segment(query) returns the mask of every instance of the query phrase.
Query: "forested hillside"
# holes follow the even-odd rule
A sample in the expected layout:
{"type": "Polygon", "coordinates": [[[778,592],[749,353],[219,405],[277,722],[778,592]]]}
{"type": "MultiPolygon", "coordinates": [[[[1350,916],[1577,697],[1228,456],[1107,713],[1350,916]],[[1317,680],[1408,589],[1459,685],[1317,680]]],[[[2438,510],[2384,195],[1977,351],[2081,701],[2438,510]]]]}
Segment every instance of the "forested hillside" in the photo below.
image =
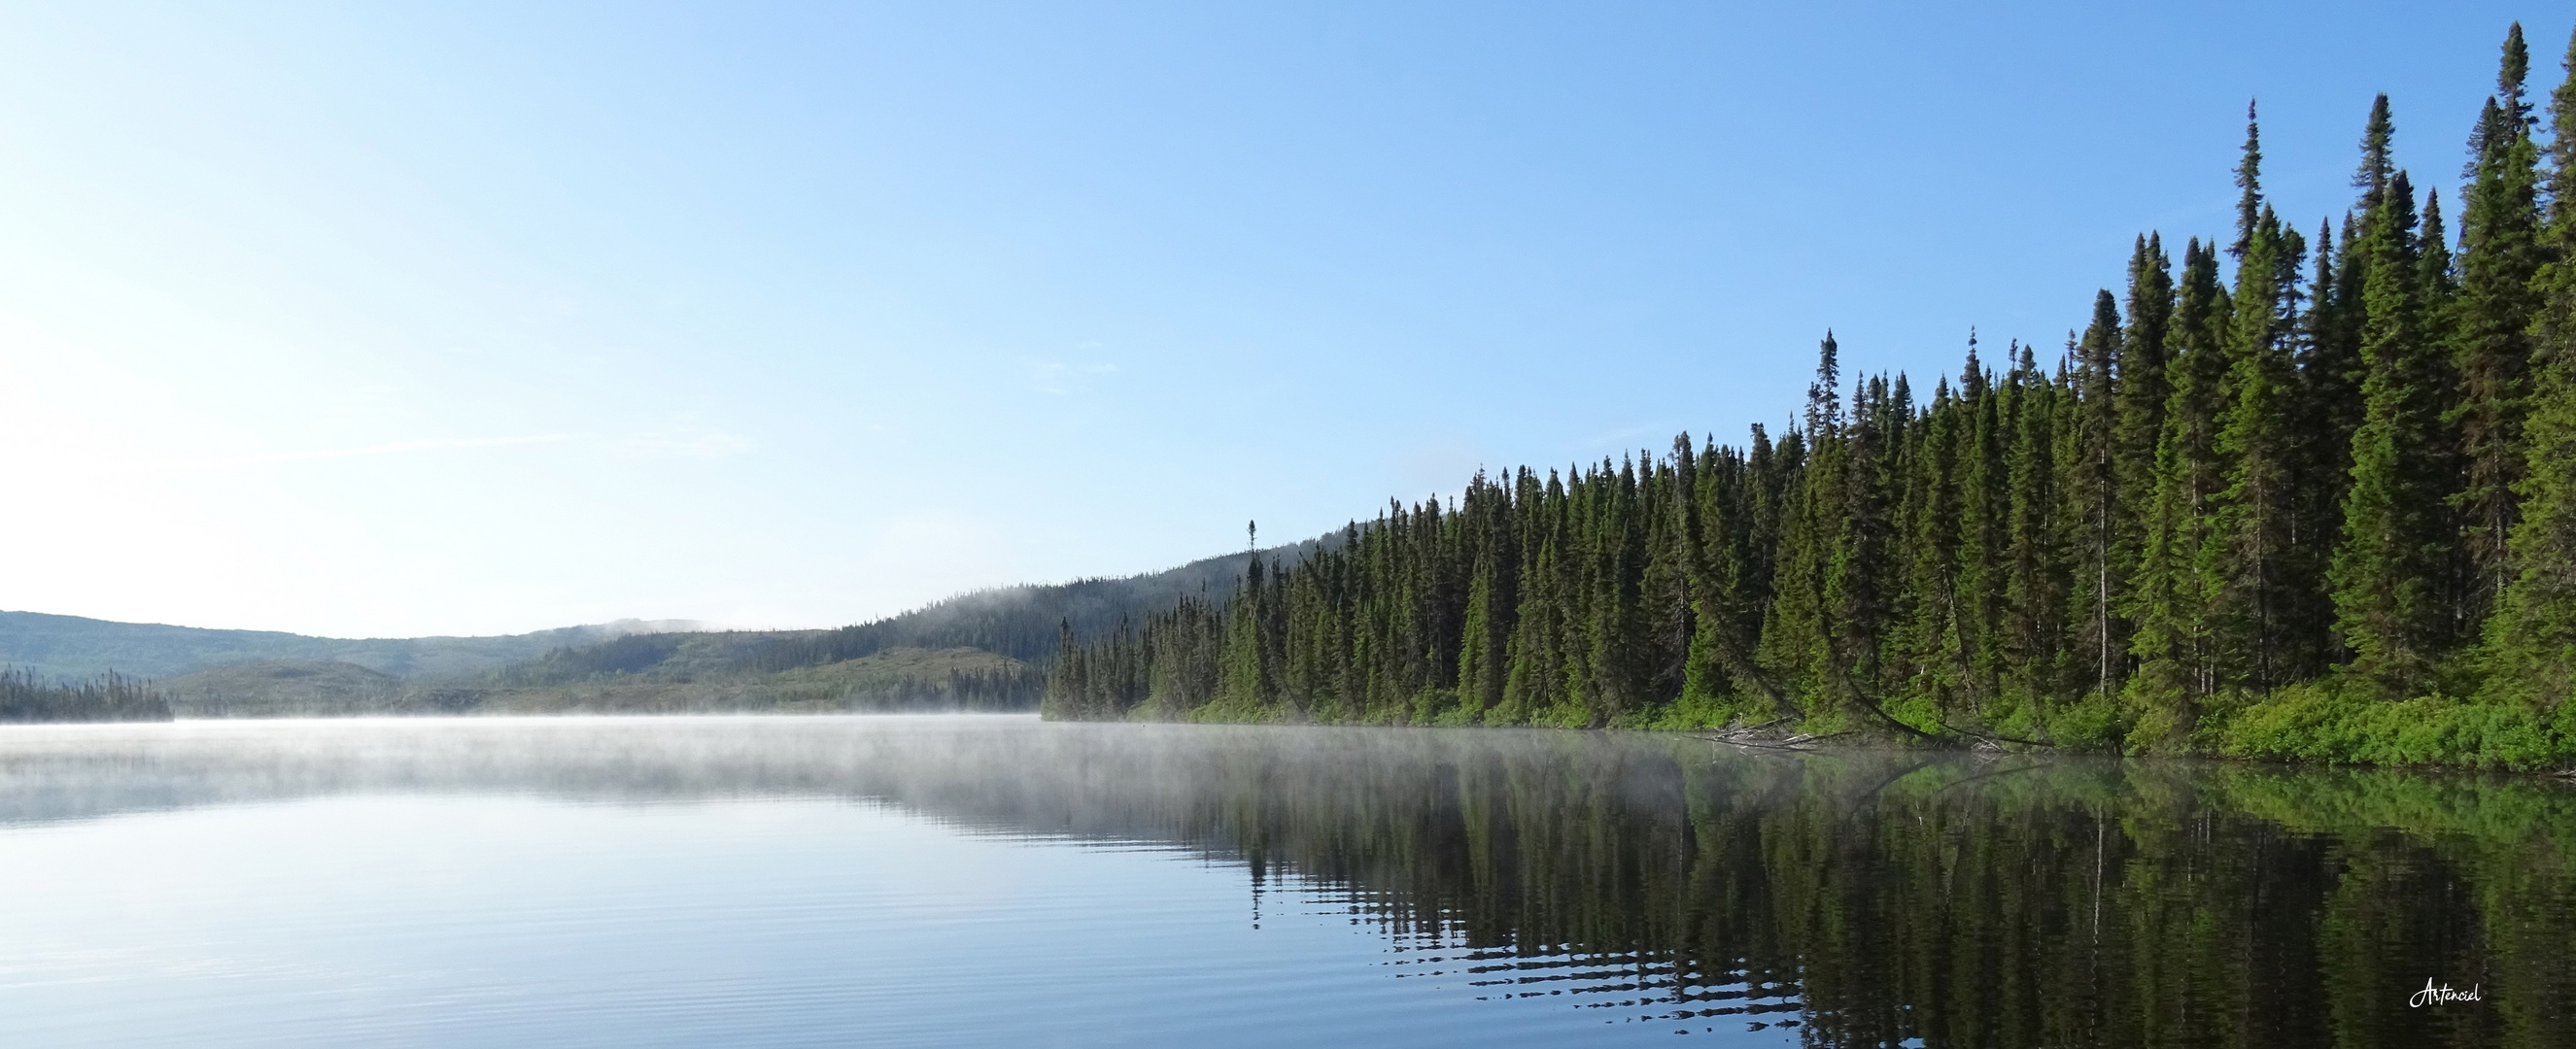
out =
{"type": "MultiPolygon", "coordinates": [[[[960,595],[906,613],[832,630],[640,634],[553,650],[538,658],[501,669],[463,698],[441,694],[462,709],[560,710],[810,709],[1035,709],[1045,681],[1036,667],[1054,658],[1063,630],[1082,640],[1107,636],[1189,600],[1224,601],[1241,582],[1241,558],[1207,558],[1157,573],[995,589],[960,595]]],[[[1272,558],[1302,558],[1319,553],[1334,540],[1327,538],[1263,550],[1272,558]]]]}
{"type": "Polygon", "coordinates": [[[2336,760],[2548,766],[2576,752],[2576,379],[2576,80],[2536,107],[2526,93],[2528,56],[2518,24],[2506,39],[2497,90],[2473,120],[2453,239],[2441,195],[2391,163],[2395,121],[2385,95],[2368,108],[2351,207],[2304,230],[2265,198],[2259,135],[2250,106],[2231,234],[2136,240],[2121,291],[2102,290],[2062,349],[1970,344],[1956,378],[1843,377],[1830,333],[1802,414],[1775,436],[1757,425],[1742,447],[1677,439],[1668,454],[1473,479],[1456,503],[1395,504],[1334,548],[1292,561],[1255,555],[1230,597],[1188,601],[1098,641],[1065,632],[1046,696],[1050,716],[1574,725],[1699,725],[1786,720],[1807,729],[2119,750],[2188,750],[2336,760]]]}
{"type": "MultiPolygon", "coordinates": [[[[246,717],[573,711],[647,712],[915,710],[1030,710],[1038,705],[1045,681],[1038,667],[1054,656],[1060,628],[1070,625],[1080,637],[1104,636],[1191,597],[1223,601],[1241,581],[1240,558],[1208,558],[1154,574],[980,591],[890,617],[836,630],[704,631],[693,623],[628,621],[501,637],[342,640],[262,631],[215,630],[0,611],[0,664],[8,664],[0,720],[149,716],[246,717]]],[[[1331,537],[1265,550],[1268,557],[1299,558],[1319,552],[1331,537]]]]}
{"type": "MultiPolygon", "coordinates": [[[[1223,602],[1243,580],[1241,556],[1204,558],[1172,569],[1127,577],[1082,579],[1067,583],[1007,587],[964,594],[905,613],[834,630],[806,632],[770,645],[750,658],[751,665],[773,670],[830,663],[897,647],[940,648],[968,647],[1040,664],[1056,656],[1061,630],[1069,629],[1079,641],[1102,637],[1190,600],[1223,602]]],[[[1337,536],[1269,548],[1260,554],[1275,559],[1309,557],[1339,542],[1337,536]]]]}
{"type": "Polygon", "coordinates": [[[695,623],[630,620],[502,636],[351,639],[308,636],[275,631],[232,630],[121,622],[29,612],[0,611],[0,664],[48,678],[82,680],[113,672],[158,680],[218,667],[270,660],[339,661],[395,677],[440,678],[475,676],[567,646],[575,646],[639,632],[695,629],[695,623]]]}

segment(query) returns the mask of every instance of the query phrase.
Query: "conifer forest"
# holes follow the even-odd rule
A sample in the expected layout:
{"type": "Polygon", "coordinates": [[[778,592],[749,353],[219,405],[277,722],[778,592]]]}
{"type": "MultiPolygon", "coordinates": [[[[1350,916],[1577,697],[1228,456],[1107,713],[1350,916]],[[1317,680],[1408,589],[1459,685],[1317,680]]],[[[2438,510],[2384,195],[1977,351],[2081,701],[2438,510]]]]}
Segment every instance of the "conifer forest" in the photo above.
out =
{"type": "Polygon", "coordinates": [[[2232,232],[2138,237],[2117,288],[2101,290],[2062,347],[1969,342],[1956,376],[1844,375],[1830,332],[1798,418],[1733,445],[1678,437],[1669,449],[1565,468],[1476,475],[1456,499],[1394,504],[1291,564],[1249,557],[1242,585],[1220,600],[1192,600],[1093,638],[1065,631],[1044,706],[1054,718],[1652,727],[1777,726],[1945,743],[2552,769],[2576,760],[2576,78],[2536,99],[2520,25],[2506,36],[2495,92],[2469,123],[2462,183],[2450,198],[2390,159],[2398,123],[2385,95],[2368,105],[2350,208],[2314,221],[2280,214],[2265,196],[2257,113],[2249,105],[2232,232]]]}

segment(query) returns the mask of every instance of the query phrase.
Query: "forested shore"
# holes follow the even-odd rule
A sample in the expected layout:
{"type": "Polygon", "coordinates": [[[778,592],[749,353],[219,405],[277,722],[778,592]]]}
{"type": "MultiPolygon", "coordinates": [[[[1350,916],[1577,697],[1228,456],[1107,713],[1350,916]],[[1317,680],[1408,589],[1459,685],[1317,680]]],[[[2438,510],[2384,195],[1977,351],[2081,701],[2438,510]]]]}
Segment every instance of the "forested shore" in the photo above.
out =
{"type": "Polygon", "coordinates": [[[1243,584],[1223,601],[1188,601],[1092,641],[1065,632],[1044,703],[1049,717],[1651,727],[1769,724],[1937,741],[2335,761],[2557,768],[2576,758],[2576,338],[2576,77],[2536,105],[2527,92],[2529,56],[2518,24],[2506,38],[2496,91],[2472,123],[2453,240],[2440,197],[2391,162],[2395,123],[2384,94],[2368,110],[2351,208],[2304,231],[2264,197],[2259,131],[2250,106],[2233,236],[2185,238],[2177,261],[2160,232],[2137,238],[2121,294],[2105,289],[2062,349],[1970,344],[1960,374],[1936,379],[1927,398],[1904,374],[1844,378],[1830,333],[1802,414],[1775,436],[1757,424],[1742,447],[1678,438],[1666,454],[1473,479],[1455,502],[1399,503],[1293,565],[1250,557],[1243,584]]]}
{"type": "Polygon", "coordinates": [[[0,669],[0,722],[65,722],[170,721],[174,715],[165,698],[146,682],[111,672],[89,682],[69,683],[46,680],[30,670],[0,669]]]}

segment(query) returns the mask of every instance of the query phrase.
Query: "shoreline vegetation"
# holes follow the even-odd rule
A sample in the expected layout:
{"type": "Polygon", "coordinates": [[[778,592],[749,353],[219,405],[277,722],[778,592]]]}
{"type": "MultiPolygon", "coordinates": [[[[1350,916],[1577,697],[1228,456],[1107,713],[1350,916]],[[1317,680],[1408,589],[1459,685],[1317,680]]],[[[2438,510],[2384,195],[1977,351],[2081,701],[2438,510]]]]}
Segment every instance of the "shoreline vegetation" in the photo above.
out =
{"type": "Polygon", "coordinates": [[[2105,288],[2061,351],[2013,342],[1991,363],[1972,332],[1961,374],[1937,379],[1927,399],[1904,374],[1844,378],[1830,332],[1803,413],[1775,436],[1757,424],[1741,448],[1678,437],[1668,454],[1472,479],[1454,502],[1399,503],[1289,564],[1254,554],[1230,596],[1190,599],[1102,635],[1063,630],[1041,709],[1050,718],[1712,729],[2097,752],[2184,753],[2309,762],[2552,770],[2576,760],[2576,354],[2576,77],[2536,106],[2526,93],[2530,58],[2518,23],[2506,36],[2496,90],[2472,123],[2453,240],[2441,197],[2391,162],[2395,123],[2386,95],[2368,109],[2352,206],[2303,232],[2263,195],[2260,132],[2250,104],[2233,235],[2186,238],[2177,267],[2159,231],[2137,237],[2121,295],[2105,288]]]}
{"type": "Polygon", "coordinates": [[[69,683],[46,680],[30,669],[0,669],[0,723],[61,722],[124,722],[173,720],[173,712],[165,697],[147,682],[112,672],[87,682],[69,683]]]}

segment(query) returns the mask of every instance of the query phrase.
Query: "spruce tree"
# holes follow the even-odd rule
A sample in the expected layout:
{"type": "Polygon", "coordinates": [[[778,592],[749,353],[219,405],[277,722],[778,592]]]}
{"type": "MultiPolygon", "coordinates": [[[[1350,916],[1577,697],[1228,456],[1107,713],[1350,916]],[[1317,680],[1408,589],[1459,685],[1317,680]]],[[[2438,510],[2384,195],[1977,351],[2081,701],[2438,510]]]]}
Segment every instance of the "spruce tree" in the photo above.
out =
{"type": "Polygon", "coordinates": [[[2011,697],[2022,716],[2035,717],[2043,713],[2062,687],[2068,572],[2062,544],[2056,446],[2060,386],[2037,363],[2031,347],[2020,346],[2017,364],[2007,381],[2013,402],[2007,476],[2008,506],[2004,598],[2006,613],[2002,642],[2011,697]]]}
{"type": "MultiPolygon", "coordinates": [[[[2342,510],[2350,486],[2352,435],[2360,425],[2362,380],[2357,323],[2351,315],[2361,298],[2358,283],[2347,285],[2344,274],[2361,272],[2345,252],[2339,255],[2332,224],[2321,220],[2305,311],[2296,334],[2298,404],[2296,441],[2299,479],[2297,529],[2304,547],[2341,542],[2342,510]]],[[[2311,607],[2311,614],[2330,615],[2329,607],[2311,607]]],[[[2355,228],[2347,219],[2347,233],[2355,228]]]]}
{"type": "Polygon", "coordinates": [[[2125,306],[2127,323],[2117,365],[2114,471],[2118,512],[2113,558],[2125,570],[2134,569],[2142,555],[2148,512],[2156,487],[2157,451],[2172,384],[2167,374],[2167,346],[2176,293],[2173,274],[2158,233],[2139,238],[2130,261],[2125,306]]]}
{"type": "Polygon", "coordinates": [[[2066,451],[2061,463],[2066,501],[2066,551],[2071,567],[2071,611],[2083,624],[2072,639],[2077,671],[2088,688],[2107,693],[2126,668],[2125,592],[2136,554],[2122,541],[2123,521],[2132,511],[2120,500],[2121,421],[2119,388],[2124,340],[2117,302],[2108,290],[2099,290],[2095,299],[2092,319],[2073,349],[2074,365],[2065,405],[2071,424],[2063,435],[2066,451]]]}
{"type": "Polygon", "coordinates": [[[2487,631],[2488,695],[2537,707],[2569,710],[2566,700],[2576,688],[2576,38],[2572,38],[2562,67],[2570,73],[2550,98],[2550,215],[2542,236],[2543,260],[2535,279],[2539,294],[2537,322],[2533,329],[2536,379],[2528,404],[2524,474],[2514,487],[2522,519],[2513,528],[2508,553],[2511,575],[2487,631]]]}
{"type": "Polygon", "coordinates": [[[2446,501],[2454,485],[2442,408],[2448,385],[2434,315],[2439,282],[2427,278],[2428,252],[2420,238],[2406,173],[2397,171],[2363,219],[2362,236],[2354,250],[2367,268],[2362,303],[2363,421],[2354,438],[2352,484],[2345,505],[2343,542],[2337,549],[2331,576],[2337,640],[2352,654],[2354,672],[2389,696],[2404,696],[2421,683],[2448,636],[2450,611],[2444,602],[2454,530],[2446,501]]]}
{"type": "Polygon", "coordinates": [[[1845,422],[1839,388],[1838,346],[1829,331],[1820,344],[1816,379],[1810,384],[1804,418],[1807,453],[1804,469],[1783,524],[1771,606],[1763,626],[1759,660],[1766,672],[1802,705],[1812,710],[1837,706],[1843,695],[1834,674],[1831,611],[1827,588],[1844,521],[1846,443],[1845,422]]]}
{"type": "Polygon", "coordinates": [[[1945,377],[1937,381],[1932,401],[1920,424],[1910,473],[1912,488],[1908,500],[1913,513],[1907,530],[1906,591],[1910,597],[1903,646],[1911,672],[1910,693],[1927,701],[1938,718],[1960,705],[1968,664],[1961,642],[1959,575],[1959,553],[1962,530],[1958,468],[1964,414],[1945,377]]]}
{"type": "Polygon", "coordinates": [[[2292,326],[2286,309],[2294,299],[2283,274],[2296,274],[2292,243],[2259,193],[2259,135],[2251,123],[2237,180],[2244,193],[2234,251],[2240,251],[2227,342],[2229,363],[2216,396],[2223,414],[2216,447],[2225,465],[2225,487],[2210,501],[2215,536],[2202,550],[2203,587],[2213,596],[2213,632],[2224,679],[2265,690],[2285,680],[2293,666],[2290,648],[2301,570],[2295,545],[2295,437],[2289,425],[2296,372],[2284,342],[2292,326]]]}
{"type": "MultiPolygon", "coordinates": [[[[2010,503],[2008,456],[2011,439],[2013,383],[1999,381],[1978,359],[1973,332],[1969,355],[1961,377],[1962,407],[1968,417],[1961,427],[1959,461],[1963,536],[1959,549],[1959,646],[1966,658],[1966,689],[1983,706],[1995,702],[2010,657],[2002,637],[2008,579],[2010,503]]],[[[2019,351],[2016,344],[2008,350],[2007,362],[2019,351]]]]}
{"type": "Polygon", "coordinates": [[[2188,733],[2196,720],[2199,700],[2216,690],[2218,679],[2211,626],[2214,595],[2209,585],[2218,550],[2212,530],[2211,507],[2224,481],[2219,449],[2220,393],[2228,363],[2223,332],[2227,307],[2214,252],[2194,238],[2187,242],[2169,336],[2168,369],[2171,385],[2158,442],[2155,487],[2130,615],[2138,623],[2132,646],[2140,661],[2138,743],[2153,746],[2188,733]]]}
{"type": "Polygon", "coordinates": [[[2517,23],[2506,40],[2497,96],[2489,99],[2480,117],[2471,182],[2462,215],[2462,245],[2453,352],[2461,393],[2449,420],[2459,435],[2466,484],[2455,497],[2467,574],[2461,608],[2464,634],[2489,613],[2509,574],[2508,546],[2520,513],[2514,487],[2523,474],[2525,455],[2522,427],[2530,376],[2530,331],[2539,308],[2539,289],[2533,284],[2541,262],[2538,147],[2529,134],[2522,97],[2529,58],[2517,23]]]}

